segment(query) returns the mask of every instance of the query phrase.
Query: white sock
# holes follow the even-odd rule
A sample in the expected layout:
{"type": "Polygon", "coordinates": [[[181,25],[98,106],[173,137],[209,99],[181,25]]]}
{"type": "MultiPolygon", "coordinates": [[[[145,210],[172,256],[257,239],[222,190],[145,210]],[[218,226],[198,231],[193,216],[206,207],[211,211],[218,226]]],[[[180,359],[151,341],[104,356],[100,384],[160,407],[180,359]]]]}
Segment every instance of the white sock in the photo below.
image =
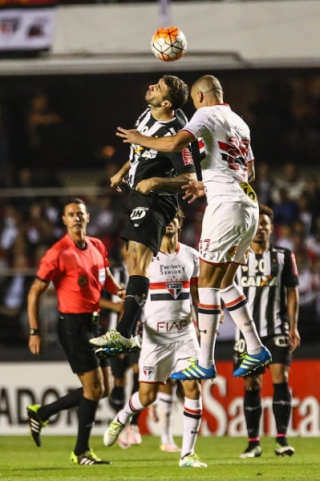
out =
{"type": "Polygon", "coordinates": [[[213,288],[199,288],[198,322],[198,326],[200,334],[200,351],[198,363],[202,367],[208,369],[214,364],[214,353],[217,331],[220,319],[220,290],[213,288]]]}
{"type": "Polygon", "coordinates": [[[255,324],[252,318],[247,299],[243,292],[237,284],[233,284],[230,286],[221,290],[221,298],[223,301],[233,320],[242,333],[246,342],[247,350],[248,354],[254,355],[260,352],[262,345],[261,341],[257,332],[255,324]]]}
{"type": "Polygon", "coordinates": [[[159,423],[161,431],[161,444],[174,444],[172,433],[172,429],[173,415],[172,411],[173,405],[173,395],[159,392],[158,395],[158,409],[159,423]]]}
{"type": "Polygon", "coordinates": [[[201,422],[202,408],[202,401],[201,397],[197,400],[193,400],[186,398],[184,400],[183,427],[183,437],[181,454],[181,458],[189,454],[193,454],[195,445],[197,438],[201,422]]]}
{"type": "Polygon", "coordinates": [[[135,392],[130,398],[122,410],[119,411],[117,418],[120,423],[124,425],[126,425],[130,420],[133,416],[145,408],[146,407],[141,404],[139,397],[139,392],[135,392]]]}

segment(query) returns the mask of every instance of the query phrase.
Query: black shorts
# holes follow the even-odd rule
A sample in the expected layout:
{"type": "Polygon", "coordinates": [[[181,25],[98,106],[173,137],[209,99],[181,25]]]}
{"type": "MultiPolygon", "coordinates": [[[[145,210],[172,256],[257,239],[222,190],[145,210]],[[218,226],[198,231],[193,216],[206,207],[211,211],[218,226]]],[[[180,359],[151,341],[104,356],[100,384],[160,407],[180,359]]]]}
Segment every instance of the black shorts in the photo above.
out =
{"type": "Polygon", "coordinates": [[[113,377],[115,377],[119,378],[123,377],[127,370],[135,364],[138,364],[139,360],[140,350],[137,352],[126,354],[120,357],[115,357],[110,359],[111,370],[112,372],[113,377]]]}
{"type": "Polygon", "coordinates": [[[177,195],[160,195],[154,194],[144,195],[131,189],[127,213],[128,217],[120,237],[127,241],[131,240],[149,247],[156,255],[159,251],[163,236],[166,230],[166,226],[172,221],[176,214],[178,206],[177,195]]]}
{"type": "Polygon", "coordinates": [[[77,314],[66,314],[60,313],[58,324],[58,334],[60,343],[70,364],[72,371],[77,374],[82,374],[100,367],[105,367],[109,364],[108,360],[100,360],[95,354],[96,347],[88,343],[89,339],[99,336],[101,329],[99,322],[99,318],[94,318],[91,313],[77,314]]]}
{"type": "MultiPolygon", "coordinates": [[[[289,339],[287,335],[276,335],[276,336],[261,338],[261,342],[268,348],[272,356],[272,360],[271,364],[282,364],[288,367],[290,367],[292,359],[292,354],[289,347],[289,339]]],[[[244,339],[239,339],[241,340],[236,341],[234,347],[234,367],[235,369],[240,366],[241,360],[238,356],[243,353],[246,349],[246,345],[244,339]]],[[[254,371],[255,376],[256,375],[265,373],[265,367],[261,367],[254,371]]]]}

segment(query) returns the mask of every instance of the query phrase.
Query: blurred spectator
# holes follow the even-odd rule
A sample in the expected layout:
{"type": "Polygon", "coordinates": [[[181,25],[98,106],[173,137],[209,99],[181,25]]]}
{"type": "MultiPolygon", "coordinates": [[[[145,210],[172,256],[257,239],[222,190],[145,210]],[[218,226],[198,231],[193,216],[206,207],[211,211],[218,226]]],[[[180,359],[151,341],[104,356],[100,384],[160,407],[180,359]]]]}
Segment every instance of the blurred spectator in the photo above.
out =
{"type": "Polygon", "coordinates": [[[1,320],[0,339],[2,344],[20,344],[27,341],[23,337],[22,321],[21,317],[26,306],[28,292],[34,277],[28,270],[28,259],[26,255],[22,253],[17,253],[13,259],[12,265],[13,273],[1,278],[0,301],[0,310],[1,320]]]}
{"type": "Polygon", "coordinates": [[[296,201],[291,199],[288,190],[285,186],[281,186],[278,190],[279,201],[273,206],[274,214],[274,225],[276,226],[284,224],[292,225],[298,218],[298,209],[296,201]]]}
{"type": "Polygon", "coordinates": [[[304,190],[306,181],[303,177],[297,165],[291,162],[286,162],[283,168],[283,177],[276,180],[273,193],[273,199],[275,203],[279,203],[283,202],[283,197],[282,199],[281,195],[285,189],[288,200],[296,200],[300,197],[304,190]]]}
{"type": "Polygon", "coordinates": [[[258,162],[256,169],[256,179],[253,185],[258,197],[260,203],[268,206],[272,208],[273,204],[272,198],[272,194],[274,187],[274,180],[271,174],[270,165],[266,162],[258,162]]]}

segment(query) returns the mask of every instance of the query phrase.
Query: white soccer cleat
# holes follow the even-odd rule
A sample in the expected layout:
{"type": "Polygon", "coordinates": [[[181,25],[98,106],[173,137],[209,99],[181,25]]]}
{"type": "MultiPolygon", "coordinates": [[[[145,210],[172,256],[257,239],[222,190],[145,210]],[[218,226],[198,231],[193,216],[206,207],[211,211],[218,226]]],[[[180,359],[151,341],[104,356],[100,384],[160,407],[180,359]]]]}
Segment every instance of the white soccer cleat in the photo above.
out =
{"type": "Polygon", "coordinates": [[[262,453],[262,449],[260,445],[252,446],[249,445],[245,451],[239,456],[241,459],[252,458],[256,457],[260,457],[262,453]]]}
{"type": "Polygon", "coordinates": [[[281,456],[285,457],[286,456],[290,456],[290,457],[295,453],[295,449],[291,446],[289,445],[285,445],[283,446],[278,443],[276,445],[275,453],[277,456],[281,456]]]}
{"type": "Polygon", "coordinates": [[[130,426],[127,426],[119,435],[117,439],[118,445],[123,449],[127,449],[131,447],[131,445],[129,441],[128,432],[128,427],[130,426]]]}
{"type": "Polygon", "coordinates": [[[132,337],[128,339],[122,336],[119,332],[114,329],[110,330],[110,331],[103,335],[89,340],[90,344],[100,347],[107,348],[113,350],[119,350],[119,354],[125,352],[134,352],[141,348],[139,338],[138,336],[132,337]]]}
{"type": "Polygon", "coordinates": [[[128,441],[130,445],[139,445],[142,443],[142,439],[138,425],[132,424],[127,427],[127,435],[128,441]]]}
{"type": "Polygon", "coordinates": [[[207,464],[201,461],[199,457],[194,453],[195,454],[190,454],[179,460],[179,466],[182,467],[202,468],[207,467],[207,464]]]}
{"type": "Polygon", "coordinates": [[[167,452],[172,453],[181,452],[181,448],[174,443],[169,443],[171,444],[161,444],[160,446],[160,450],[163,452],[167,452]]]}
{"type": "Polygon", "coordinates": [[[126,427],[118,421],[116,417],[110,424],[106,430],[104,434],[103,441],[105,446],[109,447],[113,445],[117,440],[120,434],[123,430],[126,427]]]}

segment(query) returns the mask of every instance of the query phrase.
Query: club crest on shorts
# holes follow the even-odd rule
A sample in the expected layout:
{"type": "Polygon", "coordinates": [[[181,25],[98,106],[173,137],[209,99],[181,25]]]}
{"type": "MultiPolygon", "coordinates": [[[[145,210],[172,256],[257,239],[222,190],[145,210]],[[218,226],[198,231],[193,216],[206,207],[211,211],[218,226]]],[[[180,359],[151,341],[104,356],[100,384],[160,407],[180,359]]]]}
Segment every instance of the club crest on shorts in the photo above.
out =
{"type": "Polygon", "coordinates": [[[149,377],[151,374],[155,372],[154,366],[143,366],[143,371],[145,376],[149,377]]]}

